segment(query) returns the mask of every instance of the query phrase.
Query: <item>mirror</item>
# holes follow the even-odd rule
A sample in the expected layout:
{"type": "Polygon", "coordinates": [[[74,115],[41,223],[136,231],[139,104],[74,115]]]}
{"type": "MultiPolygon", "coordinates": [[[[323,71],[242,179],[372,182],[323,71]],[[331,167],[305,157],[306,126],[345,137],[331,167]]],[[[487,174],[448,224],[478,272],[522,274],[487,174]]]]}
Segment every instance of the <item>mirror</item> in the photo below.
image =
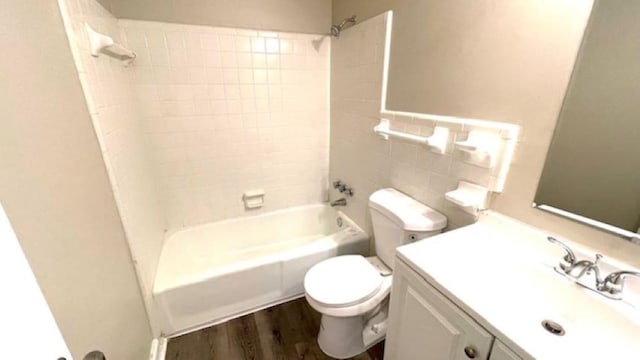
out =
{"type": "MultiPolygon", "coordinates": [[[[554,86],[559,78],[570,72],[573,57],[591,8],[591,1],[554,0],[516,1],[510,0],[395,0],[391,2],[393,14],[385,110],[480,119],[511,123],[521,123],[533,114],[540,111],[540,105],[531,91],[556,92],[554,86]]],[[[558,96],[564,96],[564,84],[562,90],[558,90],[558,96]]]]}
{"type": "Polygon", "coordinates": [[[640,231],[640,2],[620,0],[595,1],[591,17],[565,98],[535,197],[533,206],[581,221],[627,237],[639,237],[640,231]]]}

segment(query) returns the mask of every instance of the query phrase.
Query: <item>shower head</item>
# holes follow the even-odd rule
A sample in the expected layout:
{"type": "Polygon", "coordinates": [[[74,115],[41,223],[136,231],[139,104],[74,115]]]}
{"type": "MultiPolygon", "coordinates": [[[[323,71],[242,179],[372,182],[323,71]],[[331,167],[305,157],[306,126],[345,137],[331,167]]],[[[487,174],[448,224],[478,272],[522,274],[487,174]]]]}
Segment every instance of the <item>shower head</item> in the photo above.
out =
{"type": "Polygon", "coordinates": [[[338,25],[332,25],[331,28],[331,35],[337,38],[339,37],[341,32],[344,28],[348,24],[352,25],[356,23],[357,19],[356,15],[351,16],[353,17],[346,18],[338,25]]]}
{"type": "Polygon", "coordinates": [[[331,28],[331,35],[337,38],[339,37],[341,30],[340,26],[338,25],[332,25],[331,28]]]}

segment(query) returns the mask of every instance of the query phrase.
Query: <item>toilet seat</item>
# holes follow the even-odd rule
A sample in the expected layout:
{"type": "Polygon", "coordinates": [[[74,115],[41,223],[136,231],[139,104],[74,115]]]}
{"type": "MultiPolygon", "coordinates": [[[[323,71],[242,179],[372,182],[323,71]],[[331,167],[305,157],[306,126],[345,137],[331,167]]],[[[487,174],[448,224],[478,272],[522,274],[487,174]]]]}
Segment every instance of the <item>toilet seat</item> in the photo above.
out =
{"type": "Polygon", "coordinates": [[[304,280],[305,294],[308,301],[315,309],[324,314],[336,316],[353,316],[367,312],[379,304],[390,291],[391,285],[391,276],[381,276],[380,271],[361,255],[344,255],[325,260],[313,266],[307,273],[304,280]]]}

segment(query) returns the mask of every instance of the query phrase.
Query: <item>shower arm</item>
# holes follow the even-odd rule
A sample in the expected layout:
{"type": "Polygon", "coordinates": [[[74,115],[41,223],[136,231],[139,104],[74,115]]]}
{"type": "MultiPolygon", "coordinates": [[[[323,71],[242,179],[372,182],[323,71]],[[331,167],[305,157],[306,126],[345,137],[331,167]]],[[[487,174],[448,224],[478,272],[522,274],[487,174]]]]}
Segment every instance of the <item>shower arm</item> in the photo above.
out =
{"type": "Polygon", "coordinates": [[[339,37],[340,33],[347,24],[354,24],[357,22],[357,18],[355,14],[352,17],[346,18],[338,25],[332,25],[331,28],[331,35],[337,37],[335,38],[339,37]]]}
{"type": "Polygon", "coordinates": [[[356,14],[352,16],[344,19],[339,26],[340,30],[341,29],[348,23],[355,23],[357,20],[356,14]]]}

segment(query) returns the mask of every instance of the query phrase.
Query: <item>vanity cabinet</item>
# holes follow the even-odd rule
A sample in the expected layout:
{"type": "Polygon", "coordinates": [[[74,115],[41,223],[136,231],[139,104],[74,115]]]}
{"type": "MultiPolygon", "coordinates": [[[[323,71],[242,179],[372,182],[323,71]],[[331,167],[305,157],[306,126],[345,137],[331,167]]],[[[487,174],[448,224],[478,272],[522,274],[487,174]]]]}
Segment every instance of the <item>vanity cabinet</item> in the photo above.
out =
{"type": "Polygon", "coordinates": [[[457,360],[473,359],[482,360],[516,360],[521,359],[498,341],[494,346],[494,337],[474,320],[427,282],[398,258],[396,259],[389,317],[389,326],[386,339],[384,360],[442,360],[446,359],[457,360]]]}
{"type": "Polygon", "coordinates": [[[489,360],[523,360],[518,356],[514,352],[501,342],[499,340],[495,340],[492,349],[491,354],[489,360]]]}
{"type": "Polygon", "coordinates": [[[479,325],[475,321],[442,295],[417,274],[397,258],[394,273],[394,280],[391,296],[388,333],[385,348],[385,360],[437,360],[450,359],[455,360],[472,359],[485,360],[489,359],[493,336],[479,325]]]}

